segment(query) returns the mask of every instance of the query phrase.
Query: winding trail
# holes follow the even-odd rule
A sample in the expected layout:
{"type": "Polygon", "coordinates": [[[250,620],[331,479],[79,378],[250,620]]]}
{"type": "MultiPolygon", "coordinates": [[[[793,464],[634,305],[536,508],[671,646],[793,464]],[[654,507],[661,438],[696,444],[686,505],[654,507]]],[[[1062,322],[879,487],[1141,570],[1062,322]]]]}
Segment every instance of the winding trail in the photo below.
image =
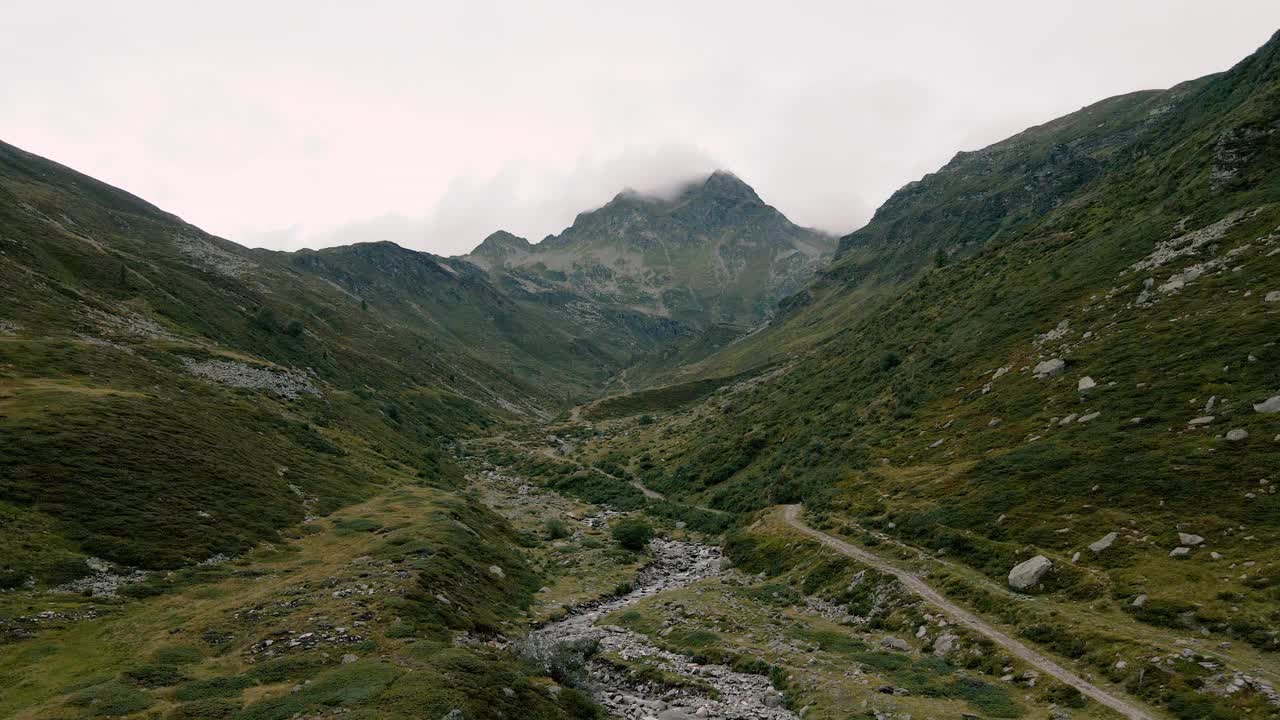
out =
{"type": "Polygon", "coordinates": [[[800,519],[801,505],[785,505],[783,509],[783,516],[787,524],[834,550],[896,578],[906,587],[950,616],[955,622],[984,635],[1016,656],[1027,662],[1039,670],[1076,689],[1083,694],[1133,720],[1156,720],[1157,716],[1129,701],[1100,688],[993,626],[973,613],[954,604],[919,577],[890,563],[877,555],[808,526],[800,519]]]}

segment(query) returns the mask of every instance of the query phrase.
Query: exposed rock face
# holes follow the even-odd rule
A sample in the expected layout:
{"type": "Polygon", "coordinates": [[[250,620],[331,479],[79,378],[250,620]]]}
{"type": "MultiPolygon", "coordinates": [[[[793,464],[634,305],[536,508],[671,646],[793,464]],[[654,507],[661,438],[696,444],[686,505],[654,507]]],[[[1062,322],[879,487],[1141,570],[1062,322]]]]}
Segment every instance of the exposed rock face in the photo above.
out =
{"type": "MultiPolygon", "coordinates": [[[[699,330],[719,323],[750,327],[771,316],[780,300],[801,289],[834,252],[836,238],[795,225],[763,200],[745,183],[730,173],[720,171],[688,185],[672,198],[649,197],[626,190],[598,209],[580,214],[569,228],[536,244],[505,232],[494,233],[463,259],[488,271],[501,287],[516,295],[557,304],[572,296],[591,304],[672,319],[699,330]]],[[[594,315],[583,322],[607,322],[607,316],[594,315]]]]}
{"type": "Polygon", "coordinates": [[[288,370],[262,368],[233,361],[219,360],[199,361],[184,357],[183,362],[189,372],[208,380],[233,387],[267,391],[289,399],[297,399],[303,394],[321,395],[319,391],[303,373],[288,370]]]}
{"type": "Polygon", "coordinates": [[[1011,588],[1018,590],[1026,590],[1038,584],[1044,576],[1052,567],[1052,563],[1046,556],[1038,555],[1017,565],[1009,572],[1008,581],[1011,588]]]}

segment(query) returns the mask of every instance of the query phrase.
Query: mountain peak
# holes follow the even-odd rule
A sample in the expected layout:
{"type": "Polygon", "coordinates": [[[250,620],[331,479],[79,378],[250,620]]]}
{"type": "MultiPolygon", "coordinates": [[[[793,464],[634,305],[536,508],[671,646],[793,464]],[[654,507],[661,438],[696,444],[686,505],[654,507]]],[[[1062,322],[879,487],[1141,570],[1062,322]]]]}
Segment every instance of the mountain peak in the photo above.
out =
{"type": "Polygon", "coordinates": [[[724,170],[717,170],[712,173],[701,183],[691,184],[681,195],[686,198],[695,195],[708,196],[742,202],[764,205],[765,204],[752,187],[731,172],[724,170]]]}
{"type": "Polygon", "coordinates": [[[480,256],[499,258],[503,257],[515,251],[527,250],[531,247],[529,241],[504,230],[498,230],[486,237],[470,254],[480,256]]]}

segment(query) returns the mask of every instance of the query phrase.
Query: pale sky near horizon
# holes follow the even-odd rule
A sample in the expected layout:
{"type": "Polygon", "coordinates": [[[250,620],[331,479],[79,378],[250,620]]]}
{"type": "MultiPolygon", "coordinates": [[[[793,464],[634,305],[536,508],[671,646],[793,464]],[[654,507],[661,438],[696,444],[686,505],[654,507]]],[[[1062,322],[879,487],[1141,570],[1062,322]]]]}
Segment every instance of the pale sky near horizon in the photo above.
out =
{"type": "Polygon", "coordinates": [[[537,241],[627,187],[653,191],[721,167],[737,174],[795,222],[842,234],[859,227],[892,191],[945,163],[957,150],[973,150],[1108,96],[1172,84],[1226,69],[1260,46],[1280,25],[1280,1],[1078,0],[1070,3],[984,2],[486,2],[225,2],[204,4],[125,0],[110,3],[2,1],[6,40],[0,47],[0,139],[117,185],[215,234],[250,246],[289,249],[382,240],[446,255],[465,253],[493,230],[504,229],[537,241]]]}

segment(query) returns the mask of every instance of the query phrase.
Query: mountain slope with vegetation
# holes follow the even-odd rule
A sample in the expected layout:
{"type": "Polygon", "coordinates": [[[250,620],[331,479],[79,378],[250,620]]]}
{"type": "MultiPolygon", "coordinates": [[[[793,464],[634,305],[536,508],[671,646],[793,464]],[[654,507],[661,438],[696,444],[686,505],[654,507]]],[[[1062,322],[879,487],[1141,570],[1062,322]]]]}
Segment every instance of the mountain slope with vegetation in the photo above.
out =
{"type": "Polygon", "coordinates": [[[780,300],[796,292],[829,260],[836,244],[834,238],[793,224],[775,208],[766,204],[751,187],[730,173],[719,171],[685,186],[669,198],[622,192],[601,208],[580,214],[566,231],[534,244],[505,232],[494,233],[463,259],[487,270],[496,284],[520,303],[554,309],[602,340],[599,344],[628,351],[631,361],[660,359],[655,372],[708,353],[772,317],[780,300]]]}
{"type": "MultiPolygon", "coordinates": [[[[954,160],[943,170],[901,190],[867,227],[842,240],[838,259],[769,329],[708,361],[731,369],[753,350],[771,362],[758,378],[735,381],[691,404],[670,405],[665,416],[641,396],[614,405],[643,407],[652,417],[593,449],[651,489],[688,502],[745,514],[779,503],[799,502],[854,537],[871,532],[948,558],[1003,586],[1013,567],[1038,555],[1048,571],[1025,589],[1068,607],[1101,610],[1102,617],[1072,627],[1024,628],[1040,642],[1077,642],[1100,670],[1115,673],[1109,646],[1089,629],[1135,622],[1275,654],[1280,648],[1280,527],[1275,468],[1280,460],[1280,361],[1275,338],[1280,299],[1280,45],[1280,36],[1229,71],[1163,91],[1121,96],[954,160]],[[785,341],[799,338],[798,352],[786,353],[785,341]]],[[[1147,671],[1142,692],[1189,718],[1207,716],[1206,699],[1184,692],[1188,679],[1166,665],[1152,683],[1149,664],[1115,674],[1134,684],[1147,671]]],[[[1246,705],[1213,716],[1237,717],[1246,705]]]]}

